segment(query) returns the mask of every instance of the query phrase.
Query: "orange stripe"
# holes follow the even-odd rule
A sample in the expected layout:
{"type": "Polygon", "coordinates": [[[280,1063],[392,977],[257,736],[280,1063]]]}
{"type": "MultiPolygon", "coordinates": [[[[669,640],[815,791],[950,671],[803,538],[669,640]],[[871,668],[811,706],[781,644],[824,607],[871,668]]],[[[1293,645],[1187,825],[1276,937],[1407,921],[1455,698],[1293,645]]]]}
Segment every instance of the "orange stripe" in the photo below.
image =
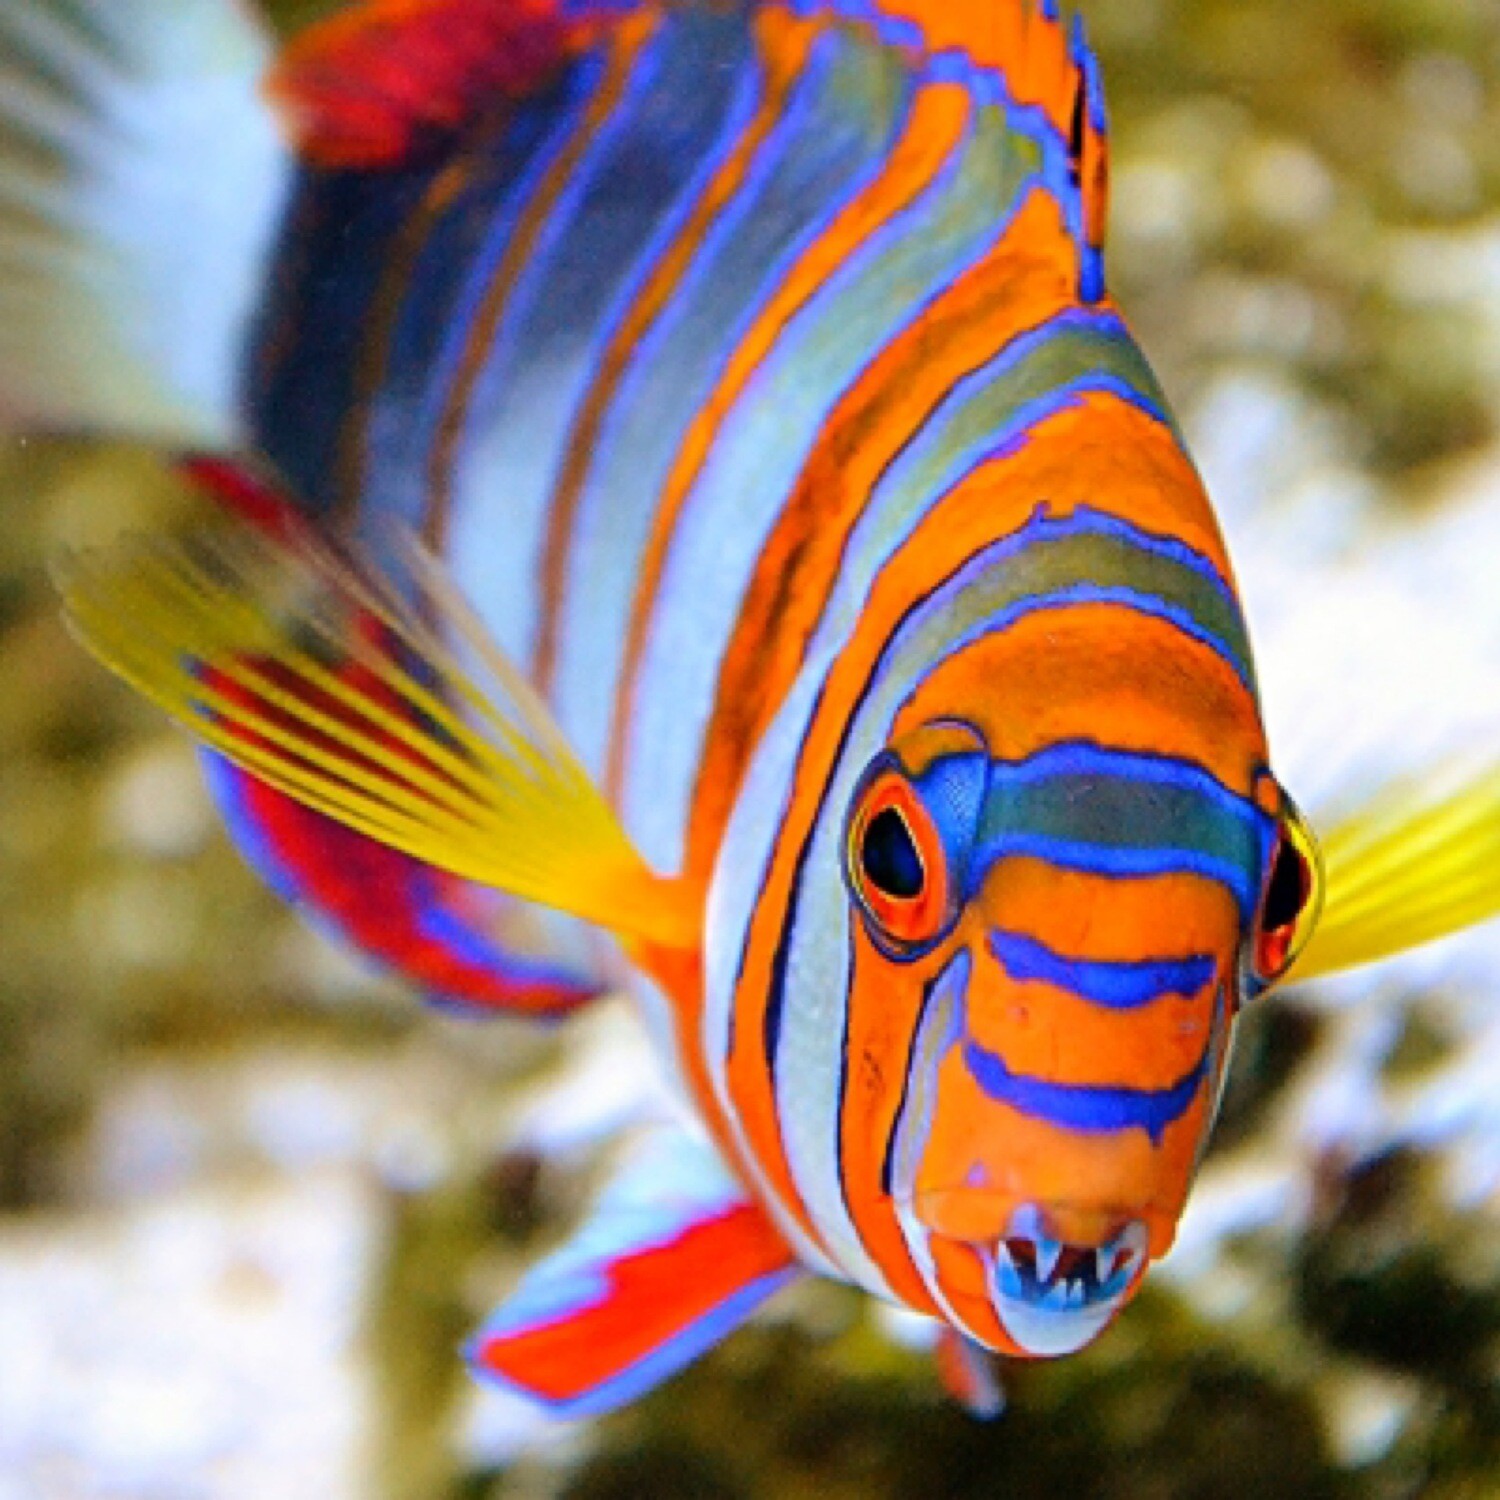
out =
{"type": "Polygon", "coordinates": [[[703,193],[683,229],[661,255],[627,315],[610,340],[570,433],[563,468],[553,492],[542,569],[542,614],[532,676],[544,693],[554,676],[567,560],[578,504],[608,408],[642,338],[667,305],[711,225],[740,188],[759,150],[784,113],[787,97],[805,65],[809,49],[822,27],[766,10],[755,17],[757,40],[768,62],[764,93],[751,124],[703,193]]]}
{"type": "Polygon", "coordinates": [[[529,261],[557,199],[598,130],[617,105],[627,84],[632,64],[659,24],[659,16],[640,12],[623,19],[611,34],[611,47],[606,74],[574,136],[549,169],[514,231],[478,312],[430,455],[428,470],[428,506],[422,529],[424,541],[435,550],[442,549],[449,521],[457,450],[477,387],[521,269],[529,261]]]}
{"type": "Polygon", "coordinates": [[[906,129],[881,174],[838,215],[825,233],[803,254],[731,355],[713,391],[694,418],[662,491],[634,595],[614,712],[614,728],[605,786],[618,798],[624,781],[625,758],[646,637],[662,581],[667,553],[687,499],[728,416],[789,321],[806,305],[856,248],[925,191],[958,144],[969,118],[970,100],[955,84],[924,88],[914,105],[906,129]]]}
{"type": "Polygon", "coordinates": [[[1265,748],[1255,700],[1233,668],[1213,647],[1184,636],[1172,623],[1116,605],[1092,602],[1023,617],[1002,633],[975,642],[928,676],[902,707],[891,732],[897,738],[941,719],[971,723],[984,735],[991,755],[1004,760],[1021,760],[1058,741],[1099,738],[1105,726],[1111,747],[1195,761],[1221,782],[1247,797],[1254,797],[1265,748]]]}
{"type": "Polygon", "coordinates": [[[1003,72],[1009,92],[1019,104],[1039,107],[1066,140],[1071,123],[1075,96],[1080,85],[1065,26],[1061,20],[1048,20],[1031,0],[876,0],[879,9],[888,15],[913,22],[921,29],[928,52],[962,51],[981,67],[1003,72]]]}
{"type": "MultiPolygon", "coordinates": [[[[1203,1055],[1217,1005],[1217,982],[1194,996],[1165,995],[1136,1010],[1111,1010],[1039,981],[1021,983],[1007,977],[995,959],[985,956],[975,964],[969,992],[968,1021],[973,1040],[1003,1058],[1008,1068],[1031,1077],[1081,1086],[1165,1090],[1192,1071],[1203,1055]]],[[[1113,953],[1129,957],[1184,956],[1197,952],[1228,955],[1235,952],[1240,921],[1231,894],[1203,875],[1167,875],[1113,883],[1094,877],[1073,878],[1043,862],[1011,858],[976,903],[973,943],[982,956],[990,930],[1027,931],[1023,914],[1027,906],[1070,904],[1076,928],[1087,931],[1095,919],[1120,931],[1128,914],[1137,917],[1138,927],[1113,953]]]]}
{"type": "Polygon", "coordinates": [[[988,1098],[955,1049],[945,1064],[939,1086],[941,1097],[918,1171],[917,1190],[923,1218],[939,1233],[954,1239],[991,1238],[1001,1231],[995,1213],[1020,1200],[1054,1205],[1063,1235],[1098,1236],[1122,1206],[1145,1214],[1153,1257],[1164,1253],[1186,1198],[1216,1081],[1208,1079],[1185,1114],[1166,1128],[1158,1146],[1140,1129],[1093,1135],[1070,1131],[988,1098]],[[977,1166],[985,1179],[978,1193],[965,1191],[965,1183],[977,1166]]]}
{"type": "Polygon", "coordinates": [[[748,757],[797,675],[840,568],[847,541],[882,473],[963,375],[980,366],[1019,333],[1044,322],[1076,302],[1076,254],[1054,199],[1038,189],[1031,194],[998,246],[950,287],[931,308],[883,349],[833,411],[762,551],[723,661],[694,797],[687,868],[696,872],[710,865],[748,757]]]}

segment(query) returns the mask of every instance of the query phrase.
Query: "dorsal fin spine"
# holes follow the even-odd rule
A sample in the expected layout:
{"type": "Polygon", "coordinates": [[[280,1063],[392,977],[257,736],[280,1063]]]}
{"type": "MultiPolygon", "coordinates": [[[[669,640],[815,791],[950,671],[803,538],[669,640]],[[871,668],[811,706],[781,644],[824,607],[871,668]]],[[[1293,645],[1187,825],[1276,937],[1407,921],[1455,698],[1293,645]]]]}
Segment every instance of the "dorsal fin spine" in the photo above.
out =
{"type": "Polygon", "coordinates": [[[564,0],[364,0],[307,29],[294,40],[269,79],[269,96],[279,105],[302,159],[323,169],[377,170],[398,167],[504,101],[522,99],[547,87],[619,12],[584,13],[564,0]]]}
{"type": "MultiPolygon", "coordinates": [[[[359,0],[351,8],[313,26],[294,42],[271,77],[271,95],[282,104],[304,161],[324,169],[378,170],[400,167],[482,115],[541,91],[607,30],[633,14],[656,9],[664,0],[359,0]]],[[[949,77],[1020,119],[1029,116],[1057,142],[1056,167],[1045,175],[1065,214],[1078,250],[1080,297],[1092,303],[1104,298],[1103,250],[1106,204],[1106,135],[1099,73],[1078,17],[1065,25],[1057,0],[761,0],[761,4],[807,18],[834,18],[873,33],[883,44],[919,58],[928,76],[949,77]]]]}

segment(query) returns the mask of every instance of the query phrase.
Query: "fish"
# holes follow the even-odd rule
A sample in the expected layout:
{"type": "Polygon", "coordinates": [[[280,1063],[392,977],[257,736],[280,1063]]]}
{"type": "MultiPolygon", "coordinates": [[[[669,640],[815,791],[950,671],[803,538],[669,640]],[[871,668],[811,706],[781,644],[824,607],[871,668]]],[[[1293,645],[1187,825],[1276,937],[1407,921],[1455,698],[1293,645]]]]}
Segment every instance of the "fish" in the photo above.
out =
{"type": "Polygon", "coordinates": [[[1100,72],[1081,27],[1041,0],[355,0],[278,49],[244,6],[31,0],[0,11],[0,338],[0,410],[11,430],[109,431],[158,444],[197,496],[191,524],[61,558],[57,584],[77,638],[194,735],[229,831],[272,887],[446,1010],[556,1022],[626,990],[688,1108],[633,1151],[571,1238],[532,1267],[468,1346],[474,1371],[566,1417],[606,1413],[671,1378],[799,1278],[827,1276],[932,1320],[943,1384],[978,1416],[1003,1407],[996,1361],[1072,1355],[1112,1325],[1170,1246],[1213,1127],[1239,1012],[1270,989],[1398,954],[1500,911],[1500,771],[1486,768],[1437,798],[1408,784],[1316,833],[1272,770],[1247,625],[1219,524],[1168,403],[1107,287],[1108,131],[1100,72]],[[534,911],[550,952],[511,951],[495,903],[534,911]]]}

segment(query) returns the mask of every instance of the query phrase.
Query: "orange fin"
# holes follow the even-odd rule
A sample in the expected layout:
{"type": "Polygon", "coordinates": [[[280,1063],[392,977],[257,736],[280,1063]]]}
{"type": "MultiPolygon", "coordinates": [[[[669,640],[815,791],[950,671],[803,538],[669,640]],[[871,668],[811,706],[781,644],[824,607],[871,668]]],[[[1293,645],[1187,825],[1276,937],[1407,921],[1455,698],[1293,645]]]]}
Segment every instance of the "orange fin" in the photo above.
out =
{"type": "Polygon", "coordinates": [[[599,1415],[634,1399],[668,1378],[739,1327],[767,1297],[796,1277],[799,1269],[785,1241],[759,1206],[748,1200],[708,1146],[680,1132],[667,1130],[625,1166],[575,1237],[534,1267],[469,1346],[475,1373],[520,1392],[563,1418],[599,1415]]]}
{"type": "Polygon", "coordinates": [[[1103,249],[1108,203],[1107,124],[1100,71],[1077,16],[1069,25],[1053,0],[875,0],[876,8],[886,16],[917,28],[923,49],[931,53],[960,52],[981,68],[1002,73],[1010,100],[1024,107],[1039,109],[1069,145],[1072,168],[1081,197],[1084,238],[1091,249],[1103,249]]]}
{"type": "Polygon", "coordinates": [[[944,1327],[940,1332],[934,1354],[937,1371],[945,1391],[975,1419],[985,1421],[993,1420],[1002,1414],[1006,1406],[1005,1394],[1000,1381],[996,1356],[951,1327],[944,1327]]]}
{"type": "Polygon", "coordinates": [[[506,99],[522,98],[546,86],[599,30],[601,18],[571,18],[560,0],[363,0],[305,31],[291,45],[271,76],[270,97],[282,108],[301,156],[312,164],[328,169],[377,169],[397,166],[506,99]]]}

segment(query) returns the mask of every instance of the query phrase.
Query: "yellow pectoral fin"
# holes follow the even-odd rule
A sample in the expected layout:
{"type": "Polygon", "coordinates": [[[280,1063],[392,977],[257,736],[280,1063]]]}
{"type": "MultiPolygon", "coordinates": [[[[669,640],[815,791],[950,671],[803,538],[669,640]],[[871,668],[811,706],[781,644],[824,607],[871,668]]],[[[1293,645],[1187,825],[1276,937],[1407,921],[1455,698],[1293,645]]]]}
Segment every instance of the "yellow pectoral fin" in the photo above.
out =
{"type": "Polygon", "coordinates": [[[1343,823],[1322,839],[1326,885],[1322,919],[1288,976],[1289,981],[1309,978],[1384,958],[1452,933],[1500,913],[1500,767],[1494,767],[1446,796],[1390,795],[1343,823]]]}
{"type": "Polygon", "coordinates": [[[307,530],[268,532],[226,514],[184,537],[135,541],[69,559],[56,570],[70,621],[87,648],[206,743],[271,785],[347,826],[446,871],[583,918],[627,937],[673,948],[693,948],[700,939],[701,903],[687,884],[652,872],[571,750],[542,700],[487,636],[434,559],[405,542],[400,586],[359,552],[339,549],[307,530]]]}

